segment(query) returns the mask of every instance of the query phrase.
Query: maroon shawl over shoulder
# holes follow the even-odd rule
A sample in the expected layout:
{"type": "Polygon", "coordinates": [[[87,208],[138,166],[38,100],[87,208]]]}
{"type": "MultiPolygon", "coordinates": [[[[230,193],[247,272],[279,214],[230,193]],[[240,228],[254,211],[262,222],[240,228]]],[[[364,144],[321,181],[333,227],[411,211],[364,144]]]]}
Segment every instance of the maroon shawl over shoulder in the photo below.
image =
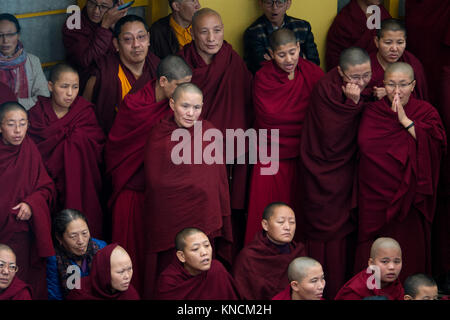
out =
{"type": "MultiPolygon", "coordinates": [[[[352,1],[348,4],[338,13],[328,31],[326,46],[326,56],[327,70],[330,70],[338,65],[340,55],[343,50],[353,46],[359,47],[364,49],[369,53],[377,50],[374,42],[374,38],[376,35],[376,29],[371,30],[367,28],[367,17],[358,4],[356,0],[350,0],[352,1]]],[[[392,17],[382,4],[381,7],[381,21],[392,17]]]]}
{"type": "Polygon", "coordinates": [[[45,165],[56,186],[58,194],[57,209],[73,208],[79,210],[85,214],[89,222],[91,234],[95,237],[101,237],[103,218],[99,197],[102,181],[99,168],[105,137],[97,121],[92,104],[80,96],[75,99],[66,115],[59,120],[52,106],[51,98],[39,97],[37,103],[29,112],[30,127],[28,132],[40,151],[45,165]]]}
{"type": "Polygon", "coordinates": [[[144,86],[145,84],[156,76],[156,69],[160,59],[149,51],[145,62],[143,72],[139,79],[135,79],[133,75],[124,64],[121,63],[118,53],[109,53],[97,62],[97,66],[91,75],[96,77],[96,81],[93,94],[92,100],[95,105],[96,114],[100,125],[107,135],[111,129],[116,115],[116,108],[118,109],[122,100],[122,90],[120,81],[118,77],[119,65],[120,64],[128,80],[132,86],[131,92],[135,92],[144,86]]]}
{"type": "Polygon", "coordinates": [[[117,291],[112,294],[111,279],[111,261],[110,261],[112,252],[117,246],[117,244],[110,244],[97,252],[94,257],[92,263],[92,267],[89,275],[81,279],[81,289],[72,289],[68,295],[66,300],[141,300],[137,292],[131,284],[126,291],[117,291]]]}
{"type": "Polygon", "coordinates": [[[158,280],[158,287],[156,297],[159,300],[238,300],[239,298],[234,282],[234,280],[228,272],[220,262],[214,259],[212,261],[210,270],[201,273],[201,274],[194,276],[188,273],[184,268],[181,262],[177,259],[163,271],[158,280]]]}
{"type": "Polygon", "coordinates": [[[0,104],[2,104],[9,101],[17,101],[17,99],[13,91],[5,84],[1,82],[0,83],[0,104]]]}
{"type": "Polygon", "coordinates": [[[236,285],[242,298],[246,300],[270,300],[281,291],[284,290],[289,283],[287,273],[288,266],[292,260],[298,257],[305,256],[305,249],[302,243],[290,242],[292,243],[285,245],[289,247],[289,253],[280,253],[280,249],[266,237],[264,230],[256,235],[255,239],[242,249],[235,261],[233,267],[233,276],[236,282],[236,285]]]}
{"type": "Polygon", "coordinates": [[[10,285],[4,291],[0,291],[0,301],[5,300],[32,300],[32,290],[30,286],[21,280],[16,276],[15,276],[12,281],[10,285]]]}

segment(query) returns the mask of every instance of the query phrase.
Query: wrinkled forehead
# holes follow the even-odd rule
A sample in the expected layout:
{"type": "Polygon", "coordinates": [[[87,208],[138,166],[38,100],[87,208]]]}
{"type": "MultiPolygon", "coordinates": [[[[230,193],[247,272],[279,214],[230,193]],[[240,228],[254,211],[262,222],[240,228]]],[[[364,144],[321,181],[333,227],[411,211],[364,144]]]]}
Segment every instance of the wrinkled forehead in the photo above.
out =
{"type": "Polygon", "coordinates": [[[207,12],[195,18],[195,20],[194,24],[196,29],[199,29],[207,27],[215,26],[219,26],[223,27],[223,23],[221,17],[215,13],[213,12],[207,12]]]}
{"type": "Polygon", "coordinates": [[[4,248],[2,249],[0,249],[0,261],[2,261],[8,263],[16,263],[16,258],[15,254],[11,250],[4,248]]]}

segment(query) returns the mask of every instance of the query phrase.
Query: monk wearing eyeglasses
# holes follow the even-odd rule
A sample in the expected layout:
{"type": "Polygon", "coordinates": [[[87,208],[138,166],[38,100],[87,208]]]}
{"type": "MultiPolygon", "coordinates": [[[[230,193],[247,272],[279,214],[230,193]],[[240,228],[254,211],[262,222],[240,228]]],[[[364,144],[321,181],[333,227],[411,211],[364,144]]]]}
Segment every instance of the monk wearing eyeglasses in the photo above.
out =
{"type": "Polygon", "coordinates": [[[13,250],[9,246],[0,243],[0,300],[32,300],[32,294],[31,287],[16,276],[18,269],[16,261],[16,256],[13,250]]]}

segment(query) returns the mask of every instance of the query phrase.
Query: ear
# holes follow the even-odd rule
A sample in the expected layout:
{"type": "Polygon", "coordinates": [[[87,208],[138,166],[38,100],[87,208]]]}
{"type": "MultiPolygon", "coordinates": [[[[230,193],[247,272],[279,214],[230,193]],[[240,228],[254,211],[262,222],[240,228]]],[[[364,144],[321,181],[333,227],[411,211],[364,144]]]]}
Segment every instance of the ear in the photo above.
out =
{"type": "Polygon", "coordinates": [[[373,265],[375,264],[373,259],[371,258],[369,258],[368,262],[368,266],[373,265]]]}
{"type": "Polygon", "coordinates": [[[275,58],[274,55],[274,54],[273,50],[269,48],[268,50],[269,52],[270,57],[273,59],[275,58]]]}
{"type": "Polygon", "coordinates": [[[266,219],[262,219],[261,223],[263,230],[267,232],[269,227],[268,225],[268,221],[266,219]]]}
{"type": "Polygon", "coordinates": [[[296,280],[290,282],[290,286],[293,291],[298,292],[299,290],[299,285],[298,281],[294,281],[296,280]]]}
{"type": "Polygon", "coordinates": [[[176,255],[179,261],[183,263],[187,262],[186,261],[184,254],[184,252],[180,250],[179,249],[176,253],[176,255]]]}
{"type": "Polygon", "coordinates": [[[175,12],[179,12],[181,10],[180,5],[181,7],[181,3],[177,1],[174,1],[172,4],[172,11],[175,12]]]}
{"type": "Polygon", "coordinates": [[[119,52],[119,47],[118,40],[115,36],[113,39],[113,45],[117,52],[118,50],[119,52]]]}
{"type": "Polygon", "coordinates": [[[340,66],[337,66],[337,68],[339,75],[343,78],[344,78],[344,74],[340,66]]]}
{"type": "Polygon", "coordinates": [[[414,80],[412,84],[411,91],[412,93],[414,91],[416,84],[416,80],[414,80]]]}
{"type": "Polygon", "coordinates": [[[168,83],[168,79],[164,76],[161,76],[158,81],[160,86],[160,87],[164,88],[168,83]]]}
{"type": "Polygon", "coordinates": [[[175,103],[173,99],[174,98],[170,98],[169,103],[169,105],[172,110],[173,111],[174,111],[174,107],[175,103]]]}
{"type": "Polygon", "coordinates": [[[292,0],[287,0],[286,11],[289,10],[290,7],[292,3],[292,0]]]}
{"type": "Polygon", "coordinates": [[[379,41],[380,41],[376,35],[374,38],[374,42],[377,49],[379,49],[379,41]]]}
{"type": "Polygon", "coordinates": [[[48,89],[50,92],[51,94],[53,91],[53,86],[54,86],[53,82],[49,81],[48,82],[48,89]]]}

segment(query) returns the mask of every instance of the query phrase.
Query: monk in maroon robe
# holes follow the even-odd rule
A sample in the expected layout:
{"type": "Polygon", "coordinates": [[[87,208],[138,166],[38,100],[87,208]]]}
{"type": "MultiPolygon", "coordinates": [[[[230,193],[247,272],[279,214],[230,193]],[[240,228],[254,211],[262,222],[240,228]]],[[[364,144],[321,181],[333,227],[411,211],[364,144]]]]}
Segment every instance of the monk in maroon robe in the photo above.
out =
{"type": "Polygon", "coordinates": [[[91,270],[89,275],[81,279],[80,288],[72,289],[67,296],[66,300],[140,300],[139,295],[131,283],[133,272],[133,268],[131,260],[126,251],[115,243],[113,243],[98,251],[93,258],[91,270]]]}
{"type": "Polygon", "coordinates": [[[28,121],[26,110],[20,105],[14,102],[1,105],[0,110],[0,131],[1,135],[0,152],[0,242],[9,246],[16,253],[17,263],[20,267],[17,276],[32,287],[34,299],[47,299],[46,276],[46,258],[55,254],[51,236],[51,223],[49,207],[52,203],[55,195],[55,185],[48,175],[39,152],[32,140],[26,136],[28,121]]]}
{"type": "Polygon", "coordinates": [[[108,134],[112,126],[121,102],[128,92],[135,92],[144,86],[147,82],[155,77],[159,58],[149,51],[149,36],[148,27],[145,22],[141,17],[134,15],[127,15],[119,20],[114,27],[114,35],[113,44],[117,52],[110,53],[97,62],[97,66],[92,72],[85,89],[83,95],[87,100],[93,102],[95,106],[96,115],[100,125],[106,134],[108,134]]]}
{"type": "Polygon", "coordinates": [[[431,273],[430,233],[435,210],[438,180],[441,157],[446,148],[446,135],[439,115],[435,108],[425,101],[415,99],[412,95],[415,83],[412,67],[405,63],[397,62],[387,68],[385,74],[385,85],[387,96],[381,100],[367,105],[361,120],[358,137],[358,144],[360,149],[359,174],[359,213],[358,244],[356,255],[355,270],[363,268],[372,241],[381,236],[392,237],[399,242],[403,252],[404,270],[402,278],[414,273],[431,273]]]}
{"type": "Polygon", "coordinates": [[[177,252],[176,253],[177,259],[163,271],[158,280],[158,286],[156,298],[160,300],[237,300],[239,297],[232,277],[220,262],[212,258],[212,246],[207,236],[200,230],[196,228],[186,228],[178,233],[175,240],[177,252]]]}
{"type": "Polygon", "coordinates": [[[269,300],[285,288],[289,284],[287,271],[289,263],[295,258],[305,255],[305,249],[302,243],[293,241],[296,228],[296,220],[295,215],[292,209],[284,203],[280,202],[276,202],[268,205],[264,211],[263,215],[262,224],[263,230],[256,235],[255,239],[243,248],[237,257],[233,265],[232,274],[236,282],[237,287],[241,297],[246,300],[269,300]]]}
{"type": "Polygon", "coordinates": [[[0,83],[0,104],[2,104],[5,102],[13,101],[17,101],[17,99],[13,91],[5,84],[1,82],[0,83]]]}
{"type": "Polygon", "coordinates": [[[326,48],[326,60],[327,70],[330,70],[339,65],[339,59],[340,55],[343,50],[353,46],[365,49],[369,54],[377,49],[373,41],[376,34],[376,29],[368,29],[367,24],[368,18],[374,13],[367,13],[367,6],[375,4],[379,6],[381,15],[380,19],[384,20],[392,17],[381,3],[381,0],[351,0],[337,15],[329,29],[327,37],[326,48]]]}
{"type": "Polygon", "coordinates": [[[145,189],[146,213],[143,221],[146,232],[145,295],[146,300],[153,298],[157,277],[172,261],[175,256],[174,239],[178,231],[188,227],[200,228],[209,237],[216,248],[216,255],[231,265],[231,246],[232,242],[231,213],[227,178],[223,152],[220,148],[221,133],[207,120],[198,121],[202,108],[202,93],[198,87],[190,83],[185,83],[178,86],[169,102],[171,108],[174,112],[174,116],[168,119],[164,119],[151,130],[145,150],[144,166],[145,170],[145,189]],[[214,141],[210,143],[202,139],[205,132],[214,133],[214,141]],[[213,150],[215,155],[207,154],[213,150]]]}
{"type": "Polygon", "coordinates": [[[340,58],[340,65],[329,72],[317,84],[311,95],[311,100],[303,127],[300,154],[301,159],[302,213],[305,220],[305,243],[309,256],[319,261],[324,267],[326,274],[333,274],[327,280],[325,295],[329,299],[333,299],[337,292],[348,279],[348,275],[353,273],[353,260],[351,256],[354,251],[353,234],[356,229],[355,215],[356,209],[357,136],[360,118],[365,100],[361,94],[371,79],[371,68],[369,55],[361,48],[352,47],[343,51],[340,58]]]}
{"type": "Polygon", "coordinates": [[[74,16],[69,16],[63,25],[62,30],[62,36],[67,62],[76,67],[80,75],[81,93],[89,76],[90,70],[95,67],[95,63],[109,52],[114,52],[114,48],[112,42],[113,36],[112,27],[120,18],[126,15],[127,9],[118,11],[117,6],[119,5],[117,0],[102,0],[102,4],[97,8],[94,1],[88,1],[86,5],[81,12],[80,29],[74,23],[74,16]]]}
{"type": "Polygon", "coordinates": [[[142,88],[135,93],[128,94],[122,102],[113,126],[109,134],[105,149],[106,172],[111,178],[113,190],[109,203],[112,213],[112,241],[124,247],[130,255],[134,266],[133,286],[142,294],[142,282],[144,270],[144,251],[143,246],[145,239],[142,221],[144,214],[145,179],[144,174],[144,150],[148,135],[152,127],[162,119],[174,114],[169,105],[169,100],[178,84],[191,81],[192,73],[190,67],[178,56],[168,56],[160,62],[157,71],[157,79],[151,80],[142,88]]]}
{"type": "Polygon", "coordinates": [[[300,57],[300,46],[293,32],[287,29],[282,29],[271,34],[271,49],[272,61],[264,62],[262,67],[256,74],[254,82],[254,103],[256,119],[254,127],[261,133],[261,129],[270,130],[279,129],[279,141],[273,141],[268,131],[268,146],[258,145],[259,150],[265,148],[272,150],[272,144],[279,144],[279,156],[271,155],[273,163],[268,165],[258,161],[253,168],[250,186],[249,203],[245,239],[245,244],[250,243],[261,230],[261,213],[269,203],[279,201],[285,202],[292,207],[297,216],[298,225],[296,239],[300,239],[302,232],[301,223],[300,190],[299,154],[302,128],[313,87],[323,75],[323,71],[316,65],[300,57]],[[269,166],[279,169],[268,174],[263,173],[263,169],[269,166]]]}
{"type": "Polygon", "coordinates": [[[36,105],[30,109],[29,114],[30,124],[29,135],[37,145],[49,174],[55,182],[58,195],[56,207],[57,211],[69,208],[77,209],[85,214],[89,222],[90,232],[95,237],[100,239],[103,235],[102,230],[103,218],[102,209],[99,198],[102,182],[99,166],[101,162],[102,153],[105,137],[95,116],[93,105],[78,95],[79,81],[78,73],[68,65],[59,64],[52,71],[49,83],[49,89],[51,93],[51,98],[39,97],[36,105]]]}
{"type": "Polygon", "coordinates": [[[16,276],[16,273],[18,269],[18,266],[16,262],[16,256],[12,249],[8,246],[0,243],[0,300],[32,300],[32,296],[31,287],[16,276]]]}
{"type": "Polygon", "coordinates": [[[370,257],[368,261],[368,266],[362,271],[357,274],[342,287],[335,298],[335,300],[363,300],[364,298],[376,296],[383,296],[390,300],[403,300],[404,296],[404,289],[398,277],[404,265],[402,259],[402,250],[398,242],[391,238],[379,238],[373,242],[370,251],[370,257]]]}

